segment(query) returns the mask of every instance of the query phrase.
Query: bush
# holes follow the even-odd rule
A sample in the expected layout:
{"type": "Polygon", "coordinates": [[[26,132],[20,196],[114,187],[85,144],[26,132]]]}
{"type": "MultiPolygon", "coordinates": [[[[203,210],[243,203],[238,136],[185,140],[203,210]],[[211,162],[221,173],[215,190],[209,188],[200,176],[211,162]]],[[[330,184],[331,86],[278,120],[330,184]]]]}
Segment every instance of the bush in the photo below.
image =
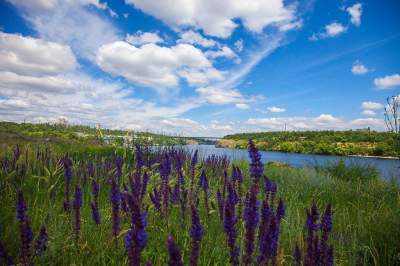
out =
{"type": "Polygon", "coordinates": [[[323,169],[333,178],[339,179],[345,181],[370,180],[379,178],[379,172],[375,166],[368,164],[364,164],[352,161],[348,164],[342,159],[341,160],[329,162],[323,169]]]}

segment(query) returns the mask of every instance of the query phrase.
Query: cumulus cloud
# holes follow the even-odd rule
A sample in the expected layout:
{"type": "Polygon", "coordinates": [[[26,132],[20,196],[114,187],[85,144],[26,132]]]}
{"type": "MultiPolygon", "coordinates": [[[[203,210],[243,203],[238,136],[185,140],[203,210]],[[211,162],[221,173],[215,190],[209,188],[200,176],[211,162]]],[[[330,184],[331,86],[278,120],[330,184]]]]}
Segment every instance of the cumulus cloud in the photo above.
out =
{"type": "Polygon", "coordinates": [[[260,130],[270,130],[277,131],[286,129],[293,130],[337,130],[352,129],[370,127],[375,129],[380,130],[384,129],[385,125],[383,119],[367,118],[361,118],[347,121],[333,116],[329,114],[321,114],[320,116],[314,117],[283,117],[261,118],[251,118],[246,121],[246,125],[255,127],[260,130]]]}
{"type": "Polygon", "coordinates": [[[376,110],[383,109],[383,104],[375,102],[368,101],[361,103],[361,108],[365,110],[365,109],[370,110],[376,110]]]}
{"type": "Polygon", "coordinates": [[[207,38],[203,37],[200,33],[190,30],[188,31],[182,32],[180,36],[180,39],[177,40],[177,43],[186,43],[194,45],[198,45],[207,48],[215,46],[219,43],[214,40],[209,38],[207,38]]]}
{"type": "Polygon", "coordinates": [[[366,109],[368,110],[364,110],[363,109],[362,114],[369,117],[374,116],[376,116],[376,112],[372,110],[370,110],[366,109]]]}
{"type": "Polygon", "coordinates": [[[274,26],[281,27],[292,22],[296,19],[294,6],[285,5],[284,0],[270,0],[272,1],[256,0],[251,1],[243,0],[234,1],[226,0],[219,1],[207,0],[170,0],[161,2],[156,0],[126,0],[125,2],[133,5],[144,12],[153,16],[163,21],[174,28],[185,27],[189,26],[201,29],[208,35],[216,36],[225,38],[230,36],[234,29],[238,26],[235,19],[240,19],[245,28],[253,32],[261,32],[266,26],[274,26]],[[170,8],[172,7],[180,7],[178,8],[170,8]]]}
{"type": "Polygon", "coordinates": [[[243,103],[237,103],[235,106],[240,109],[245,110],[245,109],[249,109],[251,107],[247,104],[243,103]]]}
{"type": "Polygon", "coordinates": [[[363,75],[369,72],[370,70],[364,65],[359,62],[355,62],[357,63],[354,63],[351,69],[351,72],[355,75],[363,75]]]}
{"type": "Polygon", "coordinates": [[[400,86],[400,75],[398,74],[394,74],[392,75],[387,75],[383,77],[374,79],[374,83],[377,88],[382,90],[386,89],[390,89],[394,87],[400,86]]]}
{"type": "Polygon", "coordinates": [[[189,44],[181,44],[171,47],[164,47],[153,44],[146,44],[140,47],[136,47],[126,42],[120,41],[107,44],[99,48],[96,61],[103,70],[117,76],[122,76],[131,82],[150,87],[159,90],[175,87],[179,84],[179,74],[191,84],[206,83],[210,80],[221,77],[202,51],[189,44]]]}
{"type": "Polygon", "coordinates": [[[329,24],[324,27],[324,31],[318,33],[314,33],[309,39],[313,41],[314,41],[327,38],[335,37],[347,31],[347,27],[340,23],[334,22],[329,24]]]}
{"type": "Polygon", "coordinates": [[[150,32],[145,32],[139,31],[134,34],[127,34],[125,39],[126,41],[127,42],[136,46],[138,46],[149,43],[163,43],[164,40],[156,33],[150,32]]]}
{"type": "Polygon", "coordinates": [[[361,3],[357,3],[352,6],[345,9],[349,14],[351,17],[351,23],[355,25],[356,26],[360,26],[361,22],[362,9],[362,5],[361,3]]]}
{"type": "Polygon", "coordinates": [[[77,55],[93,60],[96,50],[103,44],[112,42],[120,39],[118,30],[113,26],[111,22],[87,8],[88,5],[93,6],[102,10],[110,10],[105,3],[101,3],[97,0],[79,0],[75,1],[49,0],[42,0],[38,1],[28,0],[11,0],[10,2],[22,11],[24,19],[31,25],[41,38],[55,42],[69,45],[77,55]]]}
{"type": "Polygon", "coordinates": [[[77,63],[75,57],[72,52],[70,47],[56,43],[30,37],[25,37],[18,34],[8,34],[0,31],[0,71],[5,71],[12,72],[23,75],[41,76],[46,75],[52,75],[67,72],[77,67],[77,63]]]}
{"type": "Polygon", "coordinates": [[[240,63],[240,60],[234,51],[227,46],[223,46],[218,50],[210,50],[205,52],[205,55],[208,57],[213,59],[222,57],[224,58],[231,59],[235,59],[236,64],[237,63],[240,63]]]}
{"type": "Polygon", "coordinates": [[[235,106],[244,110],[247,106],[241,104],[245,104],[256,101],[260,96],[253,96],[251,97],[243,95],[239,90],[235,89],[225,89],[216,87],[212,87],[201,87],[196,89],[196,92],[209,103],[220,105],[225,104],[240,104],[235,106]]]}
{"type": "Polygon", "coordinates": [[[285,110],[287,109],[276,107],[277,106],[273,106],[271,107],[267,107],[268,111],[274,113],[279,113],[287,111],[285,110]]]}

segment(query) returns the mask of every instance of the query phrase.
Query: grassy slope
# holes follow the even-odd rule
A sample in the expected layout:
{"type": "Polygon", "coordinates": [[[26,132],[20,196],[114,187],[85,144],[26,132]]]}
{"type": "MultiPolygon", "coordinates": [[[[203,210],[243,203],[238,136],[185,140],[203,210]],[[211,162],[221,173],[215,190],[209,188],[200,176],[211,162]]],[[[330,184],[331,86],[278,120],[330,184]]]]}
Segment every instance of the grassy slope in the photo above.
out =
{"type": "MultiPolygon", "coordinates": [[[[335,265],[400,265],[400,193],[399,187],[376,180],[357,182],[342,181],[322,175],[310,169],[299,169],[269,166],[265,171],[269,178],[277,182],[279,195],[283,197],[287,205],[287,215],[284,219],[281,231],[281,248],[279,261],[285,265],[293,263],[291,256],[295,241],[299,241],[303,246],[305,237],[305,210],[315,199],[321,211],[330,201],[334,207],[334,226],[333,243],[335,247],[335,265]]],[[[128,227],[128,220],[124,220],[117,248],[111,238],[111,209],[109,201],[109,186],[105,182],[106,177],[101,177],[100,204],[102,223],[99,227],[93,224],[90,209],[90,184],[84,186],[84,205],[82,213],[82,239],[76,246],[73,239],[73,228],[70,217],[62,211],[63,193],[63,170],[52,167],[49,171],[54,174],[49,184],[30,175],[19,179],[12,176],[1,176],[0,183],[1,193],[0,238],[14,257],[17,255],[18,246],[17,224],[15,214],[15,204],[16,188],[21,186],[27,198],[34,232],[37,233],[41,224],[47,224],[49,233],[49,248],[37,262],[38,265],[125,265],[127,260],[123,245],[123,237],[128,227]],[[48,188],[58,180],[55,190],[57,193],[54,199],[49,200],[48,188]]],[[[184,260],[188,261],[188,252],[190,248],[189,226],[190,219],[188,215],[182,220],[179,207],[175,207],[166,221],[150,206],[148,226],[149,237],[148,244],[143,254],[144,261],[151,260],[154,265],[165,265],[167,258],[165,243],[168,234],[173,233],[183,251],[184,260]]],[[[202,199],[201,202],[201,219],[205,233],[202,243],[200,265],[225,265],[228,256],[223,231],[223,223],[218,219],[217,211],[212,210],[208,219],[204,211],[202,199]]],[[[211,200],[216,204],[215,191],[222,181],[222,176],[209,176],[211,189],[213,193],[211,200]]],[[[152,175],[150,185],[150,190],[160,178],[156,175],[152,175]]],[[[237,162],[246,174],[248,166],[246,162],[237,162]]],[[[243,239],[243,223],[241,226],[238,239],[243,239]]],[[[245,182],[248,187],[249,180],[247,177],[245,182]]],[[[144,200],[149,203],[148,197],[144,200]]],[[[38,167],[32,164],[33,168],[38,167]]]]}

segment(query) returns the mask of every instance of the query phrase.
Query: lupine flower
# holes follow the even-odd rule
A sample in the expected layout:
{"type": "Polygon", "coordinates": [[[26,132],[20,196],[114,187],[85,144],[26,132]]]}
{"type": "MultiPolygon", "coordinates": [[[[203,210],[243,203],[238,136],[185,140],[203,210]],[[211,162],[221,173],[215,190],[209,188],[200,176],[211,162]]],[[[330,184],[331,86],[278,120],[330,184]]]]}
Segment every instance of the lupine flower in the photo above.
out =
{"type": "Polygon", "coordinates": [[[225,199],[224,218],[224,230],[227,235],[227,242],[230,252],[230,258],[229,260],[232,265],[239,265],[239,248],[236,244],[237,232],[236,224],[237,222],[235,214],[235,198],[233,194],[233,190],[232,185],[228,182],[228,196],[226,201],[225,199]]]}
{"type": "Polygon", "coordinates": [[[141,195],[141,197],[142,199],[145,195],[147,190],[147,186],[149,178],[146,171],[145,173],[144,171],[142,182],[141,195]]]}
{"type": "Polygon", "coordinates": [[[267,196],[263,202],[261,212],[261,223],[259,229],[259,251],[258,264],[260,265],[264,263],[269,257],[268,250],[268,244],[269,246],[267,234],[270,223],[271,211],[268,203],[268,199],[267,196]]]}
{"type": "Polygon", "coordinates": [[[126,192],[125,191],[124,196],[128,203],[130,214],[131,224],[131,228],[125,238],[125,245],[128,255],[129,261],[129,265],[132,266],[140,265],[140,255],[145,246],[147,242],[147,233],[145,229],[147,225],[147,212],[141,212],[139,199],[133,195],[126,192]]]}
{"type": "Polygon", "coordinates": [[[223,201],[222,196],[219,189],[218,189],[216,194],[218,203],[219,216],[221,220],[223,220],[223,216],[224,200],[223,201]]]}
{"type": "Polygon", "coordinates": [[[181,253],[173,237],[171,236],[169,236],[167,241],[167,245],[169,254],[169,258],[168,265],[171,266],[182,266],[184,265],[182,261],[181,254],[181,253]]]}
{"type": "Polygon", "coordinates": [[[162,181],[161,194],[162,192],[162,211],[165,216],[168,214],[168,207],[169,193],[169,189],[168,178],[170,174],[171,170],[171,166],[170,161],[168,155],[165,155],[165,157],[160,166],[160,174],[162,181]]]}
{"type": "Polygon", "coordinates": [[[39,257],[41,256],[43,251],[46,250],[47,246],[46,246],[48,238],[48,235],[45,226],[42,226],[40,230],[40,231],[39,235],[35,241],[35,245],[36,253],[39,257]]]}
{"type": "Polygon", "coordinates": [[[263,173],[263,165],[261,161],[261,156],[253,141],[250,139],[249,141],[248,150],[251,161],[250,164],[250,175],[253,179],[254,182],[258,182],[261,177],[263,173]]]}
{"type": "Polygon", "coordinates": [[[151,200],[156,210],[161,211],[161,191],[157,191],[157,189],[155,188],[152,190],[154,191],[149,193],[150,197],[151,200]]]}
{"type": "Polygon", "coordinates": [[[75,191],[74,198],[73,207],[75,211],[75,238],[77,242],[79,239],[81,226],[81,222],[80,209],[82,206],[82,192],[79,186],[77,184],[75,187],[75,191]]]}
{"type": "Polygon", "coordinates": [[[191,206],[192,214],[192,224],[190,232],[191,238],[192,238],[191,245],[190,265],[192,266],[196,266],[198,265],[198,261],[200,250],[200,242],[202,238],[203,234],[203,229],[201,225],[199,216],[198,211],[194,205],[191,206]]]}
{"type": "Polygon", "coordinates": [[[92,181],[92,194],[93,198],[91,204],[92,213],[92,217],[96,225],[100,224],[100,216],[98,208],[98,200],[99,186],[95,178],[92,181]]]}
{"type": "Polygon", "coordinates": [[[65,187],[66,185],[65,194],[64,209],[65,211],[69,211],[70,209],[70,186],[72,174],[72,163],[70,159],[66,158],[63,161],[65,177],[65,187]]]}
{"type": "Polygon", "coordinates": [[[246,207],[243,218],[245,221],[245,230],[246,228],[245,237],[245,245],[244,249],[245,253],[243,259],[243,264],[248,265],[252,264],[252,256],[254,251],[255,233],[256,228],[258,223],[258,203],[257,198],[258,188],[257,183],[254,183],[251,188],[249,194],[248,192],[246,203],[246,207]]]}
{"type": "Polygon", "coordinates": [[[9,256],[6,250],[1,242],[0,243],[0,263],[3,260],[5,264],[5,265],[9,266],[14,265],[14,261],[13,261],[12,257],[9,256]]]}
{"type": "Polygon", "coordinates": [[[116,182],[115,177],[114,175],[112,178],[111,176],[111,184],[110,199],[112,206],[112,224],[113,234],[115,239],[115,243],[118,244],[116,240],[120,230],[120,216],[119,212],[120,200],[120,189],[116,182]]]}
{"type": "Polygon", "coordinates": [[[30,220],[28,214],[28,208],[23,195],[22,191],[18,192],[16,208],[17,210],[17,217],[19,224],[20,235],[21,251],[21,256],[24,263],[24,264],[28,264],[30,260],[31,254],[31,242],[33,238],[33,234],[30,225],[30,220]]]}
{"type": "Polygon", "coordinates": [[[296,243],[294,254],[294,258],[296,263],[296,266],[301,266],[301,262],[302,256],[301,251],[298,245],[298,243],[296,243]]]}

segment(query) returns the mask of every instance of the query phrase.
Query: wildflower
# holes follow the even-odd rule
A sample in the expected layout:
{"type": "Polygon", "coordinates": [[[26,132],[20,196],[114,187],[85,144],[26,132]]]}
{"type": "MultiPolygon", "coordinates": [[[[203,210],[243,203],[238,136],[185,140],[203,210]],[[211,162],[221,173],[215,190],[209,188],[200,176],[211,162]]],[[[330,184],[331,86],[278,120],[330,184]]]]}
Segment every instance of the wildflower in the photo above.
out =
{"type": "Polygon", "coordinates": [[[96,225],[100,224],[100,216],[98,208],[98,200],[99,186],[96,180],[94,178],[92,181],[92,194],[93,198],[91,204],[92,213],[92,217],[96,225]]]}
{"type": "Polygon", "coordinates": [[[197,163],[198,157],[198,150],[196,150],[193,155],[191,160],[190,169],[190,195],[189,193],[190,200],[189,198],[190,204],[192,204],[193,198],[193,191],[194,183],[195,171],[195,167],[197,163]]]}
{"type": "Polygon", "coordinates": [[[0,263],[2,259],[3,260],[5,264],[5,265],[9,266],[14,265],[14,261],[13,261],[12,257],[9,256],[2,243],[0,241],[0,263]]]}
{"type": "Polygon", "coordinates": [[[301,251],[298,245],[298,243],[296,243],[294,254],[294,258],[296,263],[296,266],[301,266],[301,262],[302,256],[301,251]]]}
{"type": "Polygon", "coordinates": [[[110,199],[112,206],[112,224],[113,234],[115,239],[115,243],[117,244],[116,240],[119,233],[120,227],[120,216],[119,212],[120,200],[121,195],[120,194],[120,189],[116,182],[115,177],[116,176],[112,176],[111,179],[111,184],[110,199]]]}
{"type": "Polygon", "coordinates": [[[31,242],[33,238],[33,234],[30,225],[30,220],[28,214],[28,208],[23,195],[22,191],[18,192],[16,208],[17,210],[17,217],[19,224],[20,235],[21,251],[21,256],[24,263],[25,264],[29,264],[30,259],[31,255],[31,242]]]}
{"type": "Polygon", "coordinates": [[[278,206],[276,215],[279,223],[280,223],[281,219],[284,217],[285,213],[286,206],[285,205],[282,198],[280,198],[278,206]]]}
{"type": "Polygon", "coordinates": [[[70,186],[72,174],[72,163],[70,159],[66,158],[63,161],[65,177],[65,184],[66,188],[65,193],[64,210],[67,211],[71,210],[70,209],[70,186]]]}
{"type": "Polygon", "coordinates": [[[150,197],[151,200],[156,210],[161,211],[161,191],[157,191],[157,189],[155,188],[152,190],[154,191],[149,193],[150,197]]]}
{"type": "Polygon", "coordinates": [[[329,253],[329,249],[330,249],[328,245],[329,236],[332,231],[332,215],[331,204],[328,204],[322,216],[321,221],[321,232],[322,230],[320,248],[321,263],[325,265],[329,264],[331,259],[329,253]]]}
{"type": "Polygon", "coordinates": [[[82,206],[82,192],[79,186],[77,184],[75,187],[75,193],[74,198],[73,207],[75,211],[75,238],[77,242],[79,239],[81,226],[81,222],[80,209],[82,206]]]}
{"type": "Polygon", "coordinates": [[[162,182],[161,192],[162,194],[162,210],[164,215],[166,216],[168,212],[169,189],[168,180],[171,170],[171,166],[170,161],[168,155],[165,155],[165,157],[160,166],[160,174],[162,182]]]}
{"type": "Polygon", "coordinates": [[[194,205],[191,206],[192,214],[192,224],[190,232],[191,237],[192,237],[191,247],[190,266],[194,266],[198,265],[198,261],[200,250],[200,242],[202,238],[203,234],[203,229],[201,225],[198,211],[194,205]]]}
{"type": "Polygon", "coordinates": [[[260,265],[264,263],[268,258],[269,257],[268,250],[268,239],[267,235],[268,231],[268,228],[270,224],[271,211],[268,202],[268,198],[266,198],[263,202],[261,212],[261,223],[259,229],[259,252],[260,254],[258,258],[258,264],[260,265]]]}
{"type": "Polygon", "coordinates": [[[236,226],[237,222],[235,214],[235,198],[233,194],[233,190],[232,185],[228,182],[228,196],[225,202],[224,213],[224,230],[227,235],[227,242],[230,252],[230,258],[229,260],[232,265],[239,265],[239,248],[236,244],[237,232],[237,228],[236,226]]]}
{"type": "Polygon", "coordinates": [[[35,245],[36,253],[39,257],[41,256],[43,251],[46,250],[47,246],[46,246],[48,238],[48,236],[47,231],[45,226],[42,226],[40,230],[40,231],[39,235],[35,241],[35,245]]]}
{"type": "Polygon", "coordinates": [[[257,183],[254,183],[251,188],[249,193],[247,195],[247,203],[243,218],[244,218],[245,222],[245,254],[243,258],[243,264],[248,265],[252,264],[252,256],[254,251],[255,233],[256,228],[258,223],[258,203],[257,198],[258,188],[257,183]]]}
{"type": "Polygon", "coordinates": [[[116,171],[116,175],[118,179],[118,182],[122,176],[122,170],[123,162],[123,158],[119,156],[118,156],[114,158],[114,162],[116,166],[117,172],[116,171]]]}
{"type": "Polygon", "coordinates": [[[253,179],[254,182],[258,182],[262,175],[263,171],[263,165],[261,161],[261,156],[253,141],[250,139],[249,141],[248,150],[251,161],[250,164],[250,175],[253,179]]]}
{"type": "Polygon", "coordinates": [[[173,237],[171,236],[169,236],[167,240],[167,245],[169,254],[169,258],[168,265],[171,266],[182,266],[184,265],[182,261],[181,254],[181,253],[173,237]]]}
{"type": "Polygon", "coordinates": [[[216,194],[218,203],[219,216],[222,221],[223,219],[223,212],[224,204],[222,196],[219,189],[218,189],[216,194]]]}
{"type": "Polygon", "coordinates": [[[147,190],[147,186],[149,178],[146,171],[145,173],[144,171],[142,182],[141,195],[141,197],[142,199],[145,195],[147,190]]]}

